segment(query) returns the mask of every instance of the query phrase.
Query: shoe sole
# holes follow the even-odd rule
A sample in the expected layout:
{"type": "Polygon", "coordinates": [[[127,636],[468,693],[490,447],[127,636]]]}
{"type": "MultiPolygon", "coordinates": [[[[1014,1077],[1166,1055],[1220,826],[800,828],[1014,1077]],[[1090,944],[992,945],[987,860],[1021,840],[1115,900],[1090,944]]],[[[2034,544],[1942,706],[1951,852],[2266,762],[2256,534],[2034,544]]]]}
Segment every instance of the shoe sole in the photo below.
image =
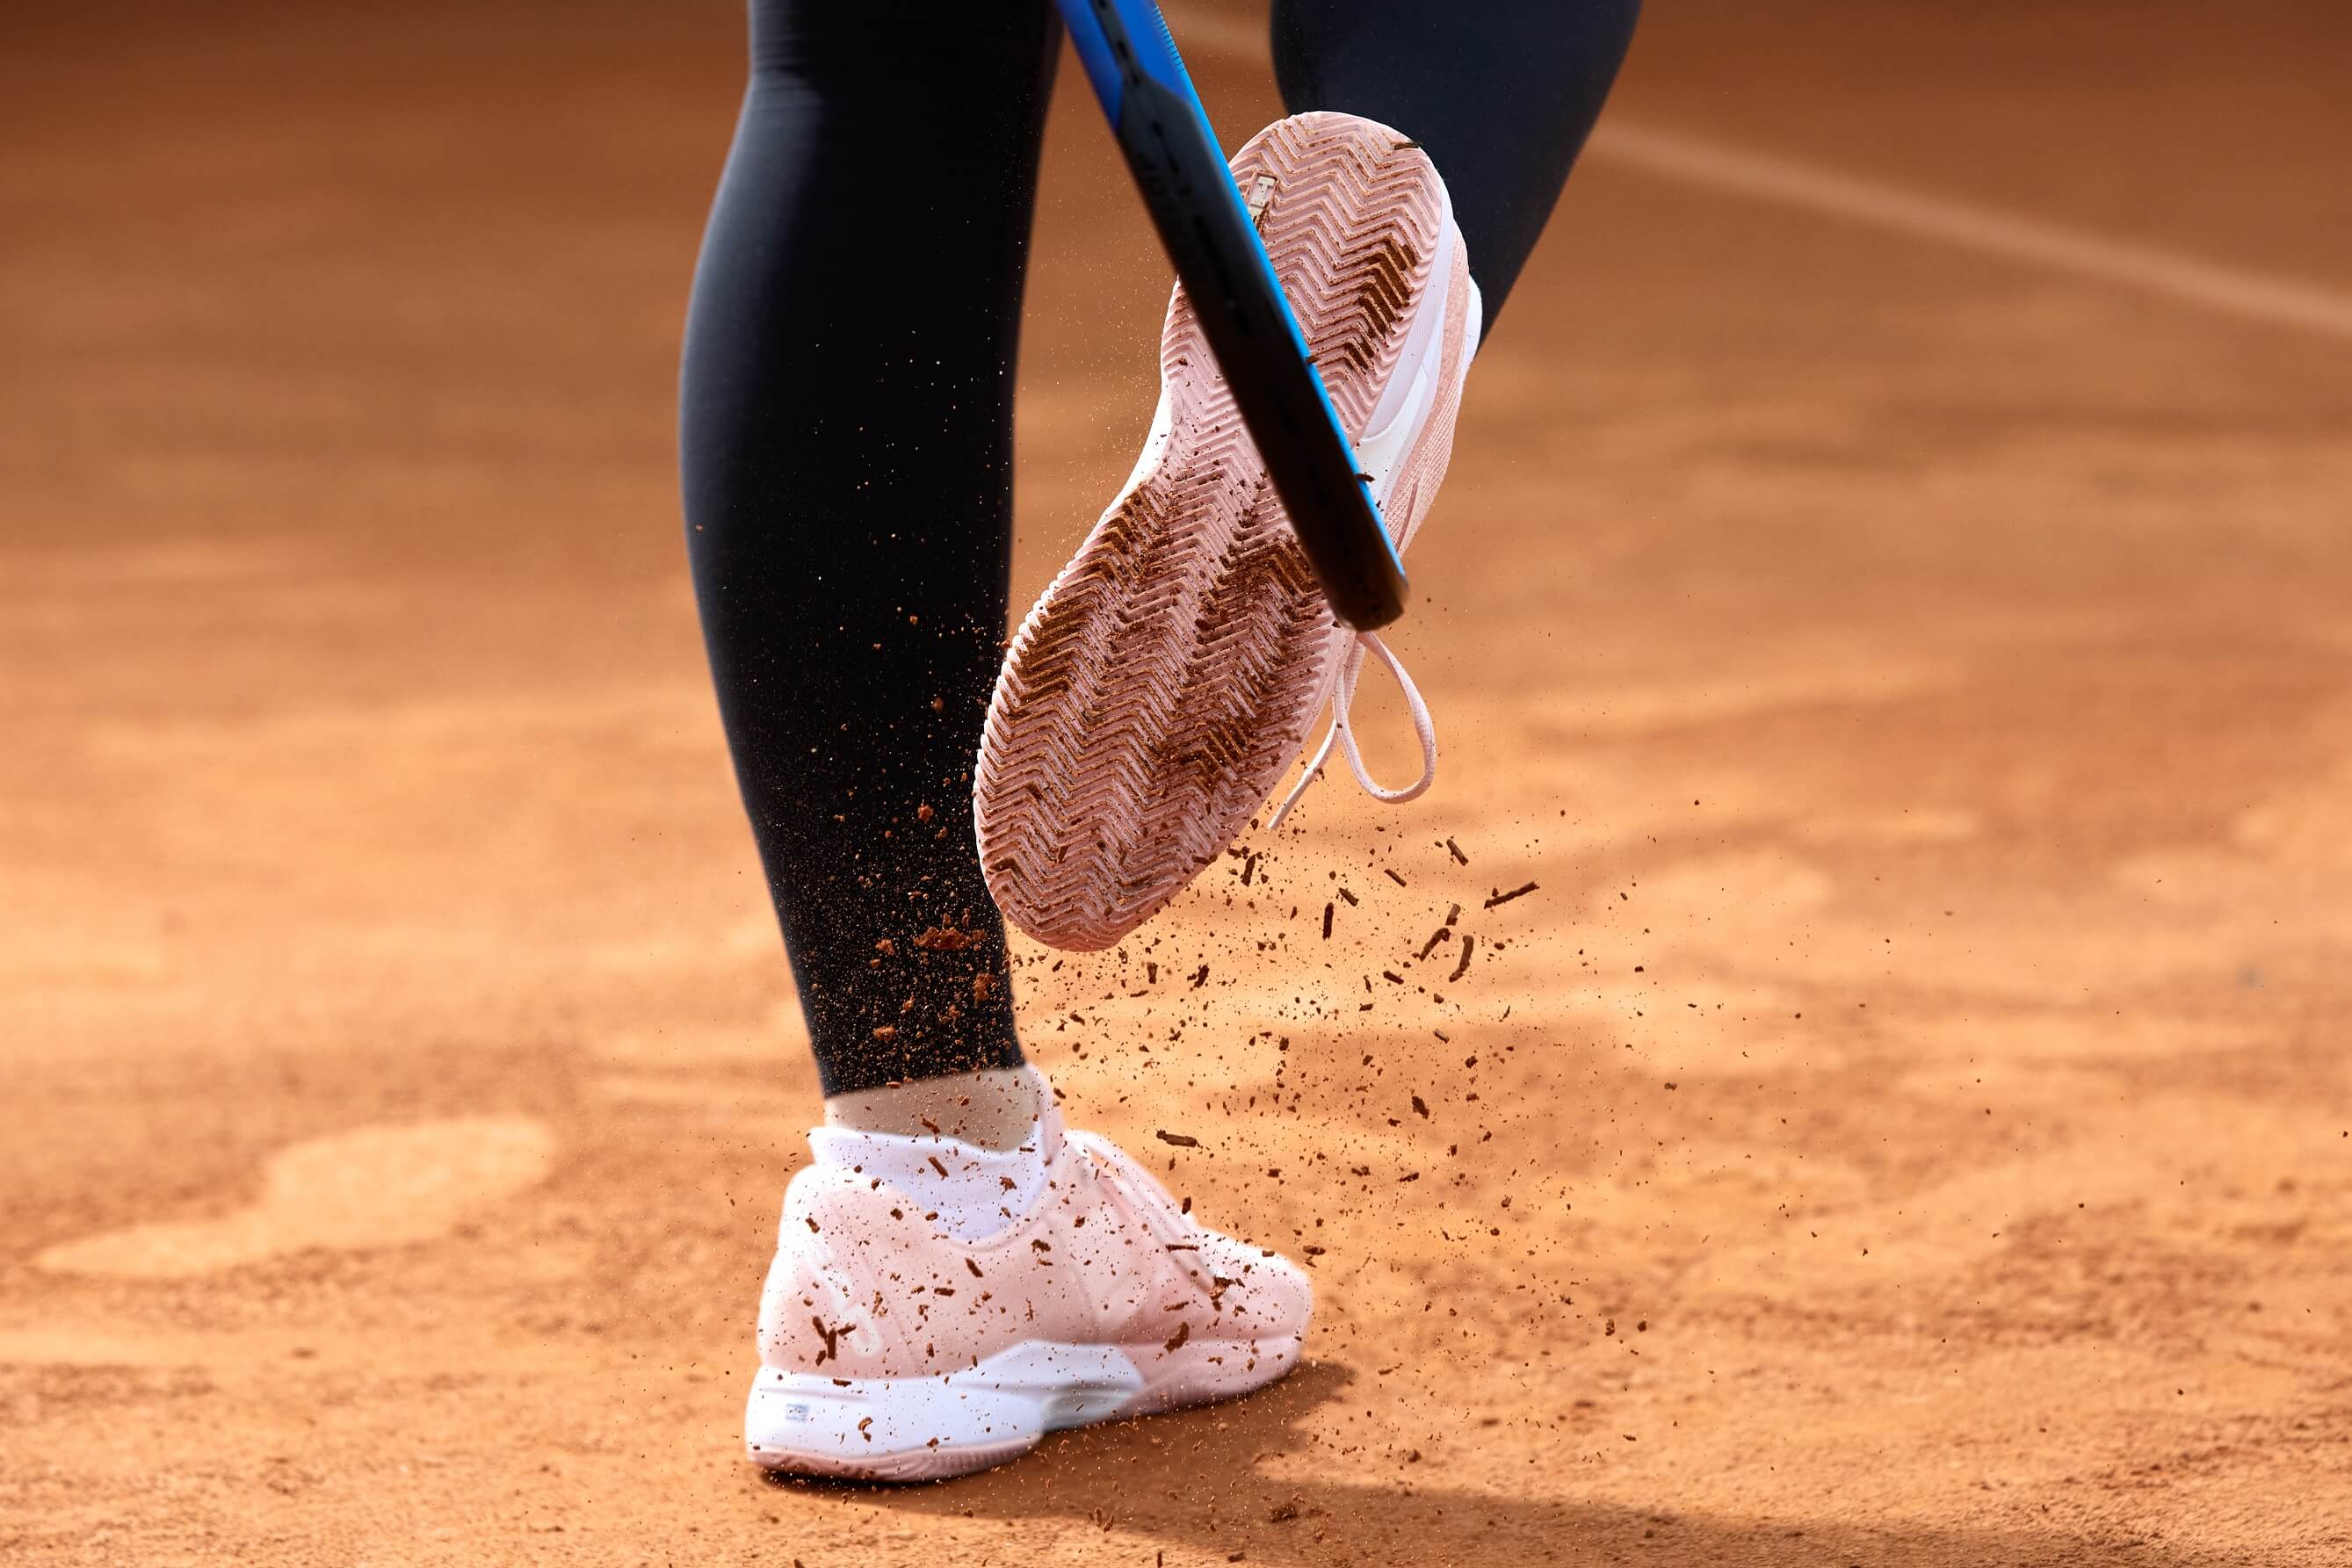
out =
{"type": "MultiPolygon", "coordinates": [[[[1346,634],[1325,601],[1181,288],[1162,332],[1160,409],[1135,475],[1015,633],[989,710],[973,789],[982,871],[1003,914],[1036,939],[1067,950],[1108,947],[1158,910],[1233,841],[1300,752],[1307,727],[1329,695],[1346,634]]],[[[1474,295],[1442,182],[1419,147],[1388,128],[1346,115],[1309,114],[1277,122],[1246,143],[1233,162],[1239,187],[1261,206],[1261,234],[1344,426],[1359,434],[1392,537],[1409,538],[1449,455],[1461,371],[1475,342],[1474,295]]]]}
{"type": "Polygon", "coordinates": [[[754,1381],[745,1414],[746,1458],[761,1469],[866,1481],[912,1482],[963,1475],[1002,1464],[1033,1448],[1047,1432],[1231,1399],[1267,1385],[1294,1369],[1301,1355],[1301,1338],[1286,1336],[1266,1341],[1191,1341],[1176,1349],[1024,1343],[961,1372],[919,1378],[838,1378],[762,1367],[754,1381]]]}

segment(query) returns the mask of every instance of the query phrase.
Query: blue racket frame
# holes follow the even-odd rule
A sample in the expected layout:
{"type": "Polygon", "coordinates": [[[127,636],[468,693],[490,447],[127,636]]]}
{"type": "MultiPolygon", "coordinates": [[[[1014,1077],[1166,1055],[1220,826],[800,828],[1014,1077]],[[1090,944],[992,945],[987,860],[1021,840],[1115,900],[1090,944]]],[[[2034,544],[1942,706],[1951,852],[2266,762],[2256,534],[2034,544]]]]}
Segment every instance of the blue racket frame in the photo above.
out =
{"type": "Polygon", "coordinates": [[[1360,631],[1386,625],[1404,611],[1405,574],[1348,434],[1336,413],[1169,29],[1154,0],[1056,0],[1073,44],[1297,537],[1336,614],[1360,631]]]}

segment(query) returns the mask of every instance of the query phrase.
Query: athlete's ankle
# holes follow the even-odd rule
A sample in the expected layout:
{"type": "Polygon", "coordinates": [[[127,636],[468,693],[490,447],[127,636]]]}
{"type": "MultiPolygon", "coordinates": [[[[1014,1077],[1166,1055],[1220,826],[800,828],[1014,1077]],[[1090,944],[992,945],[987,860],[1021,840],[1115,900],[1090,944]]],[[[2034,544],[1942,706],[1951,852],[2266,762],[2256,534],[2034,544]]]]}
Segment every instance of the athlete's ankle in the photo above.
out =
{"type": "Polygon", "coordinates": [[[1045,1076],[1029,1065],[910,1082],[828,1097],[824,1104],[828,1127],[908,1136],[931,1134],[950,1137],[982,1149],[1011,1150],[1026,1141],[1051,1098],[1045,1076]]]}
{"type": "Polygon", "coordinates": [[[1042,1075],[1025,1067],[947,1079],[926,1080],[829,1100],[827,1125],[811,1131],[811,1148],[819,1165],[845,1167],[902,1195],[944,1233],[968,1242],[982,1239],[1020,1220],[1043,1193],[1046,1179],[1046,1140],[1041,1124],[1050,1094],[1042,1075]]]}

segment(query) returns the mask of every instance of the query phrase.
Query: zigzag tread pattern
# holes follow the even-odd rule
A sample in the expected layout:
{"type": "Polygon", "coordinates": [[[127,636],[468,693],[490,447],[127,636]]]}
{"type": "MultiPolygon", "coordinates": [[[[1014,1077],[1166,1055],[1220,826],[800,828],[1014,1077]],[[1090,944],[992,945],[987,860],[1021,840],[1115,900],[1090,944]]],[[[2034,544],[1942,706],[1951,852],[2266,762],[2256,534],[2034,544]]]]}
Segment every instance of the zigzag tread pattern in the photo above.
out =
{"type": "MultiPolygon", "coordinates": [[[[1329,697],[1346,633],[1327,605],[1181,287],[1171,303],[1160,353],[1167,433],[1015,632],[990,707],[973,781],[978,844],[985,878],[1005,916],[1043,942],[1074,951],[1108,947],[1157,911],[1230,844],[1299,753],[1309,724],[1329,697]]],[[[1390,128],[1348,115],[1313,112],[1276,122],[1249,141],[1233,160],[1243,190],[1265,173],[1276,183],[1260,233],[1344,425],[1360,436],[1402,356],[1417,301],[1426,294],[1445,208],[1442,184],[1423,153],[1390,128]]],[[[1455,390],[1450,383],[1391,491],[1391,530],[1402,541],[1417,525],[1450,452],[1455,390]]],[[[1460,333],[1463,287],[1448,288],[1448,355],[1460,333]]],[[[1452,271],[1467,283],[1458,242],[1452,271]]]]}

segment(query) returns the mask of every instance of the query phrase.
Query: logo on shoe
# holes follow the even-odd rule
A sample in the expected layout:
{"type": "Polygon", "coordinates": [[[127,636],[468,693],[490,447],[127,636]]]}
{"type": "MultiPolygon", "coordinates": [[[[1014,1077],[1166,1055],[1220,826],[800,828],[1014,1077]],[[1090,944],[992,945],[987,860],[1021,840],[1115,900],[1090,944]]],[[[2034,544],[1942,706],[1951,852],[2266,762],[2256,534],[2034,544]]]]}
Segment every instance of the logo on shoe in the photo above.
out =
{"type": "Polygon", "coordinates": [[[1246,204],[1253,228],[1262,233],[1276,183],[1273,175],[1262,173],[1256,177],[1246,204]]]}

